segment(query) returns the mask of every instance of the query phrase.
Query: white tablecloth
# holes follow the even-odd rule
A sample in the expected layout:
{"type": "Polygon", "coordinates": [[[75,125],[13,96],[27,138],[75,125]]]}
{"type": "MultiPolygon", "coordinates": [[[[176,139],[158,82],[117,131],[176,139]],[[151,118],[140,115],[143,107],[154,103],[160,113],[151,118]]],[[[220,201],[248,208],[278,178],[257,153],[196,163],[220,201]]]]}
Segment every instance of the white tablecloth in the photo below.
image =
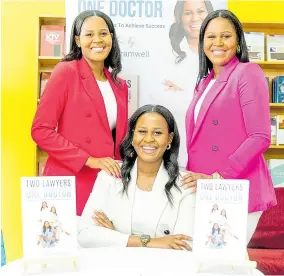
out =
{"type": "MultiPolygon", "coordinates": [[[[91,275],[110,276],[114,275],[133,276],[165,276],[169,275],[183,276],[196,275],[202,276],[209,275],[214,276],[226,275],[243,276],[247,275],[256,276],[264,276],[261,272],[256,269],[252,269],[250,273],[244,273],[228,269],[228,266],[216,270],[216,266],[213,271],[204,271],[196,274],[196,262],[194,261],[190,252],[181,251],[143,248],[100,248],[96,249],[80,249],[79,254],[78,269],[75,273],[71,262],[53,263],[48,264],[46,268],[35,264],[29,266],[28,270],[28,274],[33,275],[72,276],[87,276],[91,275]]],[[[0,269],[0,276],[22,276],[24,271],[24,261],[21,259],[16,261],[9,263],[0,269]]]]}

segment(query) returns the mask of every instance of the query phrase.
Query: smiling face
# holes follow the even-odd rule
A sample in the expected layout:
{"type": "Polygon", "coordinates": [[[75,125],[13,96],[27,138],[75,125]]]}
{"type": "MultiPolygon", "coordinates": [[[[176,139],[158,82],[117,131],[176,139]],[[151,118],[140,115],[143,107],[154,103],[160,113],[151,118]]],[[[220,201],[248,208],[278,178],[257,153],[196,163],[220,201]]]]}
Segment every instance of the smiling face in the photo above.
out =
{"type": "Polygon", "coordinates": [[[52,207],[51,210],[52,213],[56,213],[56,208],[54,207],[52,207]]]}
{"type": "Polygon", "coordinates": [[[139,160],[148,163],[161,163],[163,158],[164,153],[167,147],[171,142],[173,138],[173,133],[169,133],[167,122],[163,116],[154,112],[141,115],[136,124],[134,132],[132,144],[137,154],[139,160]]]}
{"type": "Polygon", "coordinates": [[[46,202],[42,202],[42,208],[47,208],[47,203],[46,202]]]}
{"type": "Polygon", "coordinates": [[[45,221],[44,226],[47,228],[51,227],[50,226],[49,222],[47,221],[45,221]]]}
{"type": "Polygon", "coordinates": [[[103,18],[95,16],[93,16],[86,19],[82,26],[80,35],[75,37],[77,45],[81,47],[82,54],[86,59],[89,63],[99,62],[103,62],[108,56],[112,48],[112,36],[109,30],[108,26],[103,18]]]}
{"type": "Polygon", "coordinates": [[[205,54],[212,63],[214,68],[214,66],[223,66],[226,64],[236,56],[236,51],[238,43],[237,35],[234,26],[228,19],[222,18],[215,18],[209,22],[205,31],[204,40],[204,45],[203,49],[205,54]]]}
{"type": "Polygon", "coordinates": [[[206,9],[205,2],[202,0],[192,0],[188,1],[185,1],[184,5],[184,9],[182,17],[182,24],[187,35],[193,38],[198,38],[201,25],[203,21],[208,14],[207,7],[206,9]]]}

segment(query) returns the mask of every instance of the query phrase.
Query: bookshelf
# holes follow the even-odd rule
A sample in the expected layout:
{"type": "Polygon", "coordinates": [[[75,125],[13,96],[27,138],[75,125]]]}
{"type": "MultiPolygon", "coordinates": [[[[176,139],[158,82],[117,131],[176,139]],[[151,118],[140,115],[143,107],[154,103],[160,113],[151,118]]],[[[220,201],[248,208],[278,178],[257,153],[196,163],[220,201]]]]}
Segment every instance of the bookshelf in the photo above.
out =
{"type": "MultiPolygon", "coordinates": [[[[41,28],[42,25],[53,25],[66,26],[66,20],[64,16],[59,17],[50,15],[42,15],[37,18],[36,43],[36,62],[37,66],[36,75],[36,87],[35,100],[38,104],[40,98],[41,78],[41,73],[47,72],[51,72],[56,64],[60,61],[62,57],[54,56],[41,56],[40,53],[41,28]]],[[[35,166],[36,175],[39,175],[43,165],[44,165],[47,158],[47,153],[42,150],[36,145],[35,153],[36,151],[35,166]]]]}
{"type": "MultiPolygon", "coordinates": [[[[269,34],[284,34],[284,23],[262,22],[242,22],[242,25],[245,32],[262,32],[266,35],[269,34]]],[[[266,42],[264,51],[265,53],[265,61],[252,61],[260,65],[259,66],[264,70],[265,76],[269,77],[270,101],[272,101],[272,78],[279,75],[284,75],[284,61],[266,61],[266,42]]],[[[264,155],[266,159],[284,159],[284,145],[275,146],[277,145],[271,145],[264,155]]],[[[284,115],[284,104],[278,103],[270,103],[270,112],[272,116],[279,115],[284,115]]]]}

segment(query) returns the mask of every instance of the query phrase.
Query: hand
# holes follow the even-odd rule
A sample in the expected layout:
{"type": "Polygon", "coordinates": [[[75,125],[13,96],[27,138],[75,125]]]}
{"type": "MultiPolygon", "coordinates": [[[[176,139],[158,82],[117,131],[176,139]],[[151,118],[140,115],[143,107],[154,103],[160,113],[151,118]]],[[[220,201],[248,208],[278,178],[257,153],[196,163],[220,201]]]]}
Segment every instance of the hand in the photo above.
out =
{"type": "Polygon", "coordinates": [[[196,192],[196,187],[198,178],[199,179],[212,179],[212,175],[208,175],[201,173],[188,172],[188,173],[182,178],[180,186],[182,186],[184,189],[193,188],[193,192],[196,192]]]}
{"type": "Polygon", "coordinates": [[[190,246],[188,245],[186,241],[192,241],[192,238],[188,236],[180,234],[176,234],[178,235],[171,235],[159,238],[153,238],[147,245],[147,247],[152,248],[158,248],[171,249],[182,250],[184,249],[190,251],[192,250],[190,246]]]}
{"type": "Polygon", "coordinates": [[[92,218],[97,225],[98,226],[107,228],[112,230],[116,230],[115,229],[112,223],[109,219],[103,212],[95,211],[92,217],[92,218]]]}
{"type": "Polygon", "coordinates": [[[184,90],[173,83],[173,82],[169,80],[166,80],[162,83],[166,86],[165,90],[170,91],[182,91],[184,90]]]}
{"type": "Polygon", "coordinates": [[[91,168],[95,168],[103,170],[110,175],[117,178],[121,178],[120,169],[118,162],[111,158],[110,157],[100,158],[89,157],[85,165],[91,168]]]}

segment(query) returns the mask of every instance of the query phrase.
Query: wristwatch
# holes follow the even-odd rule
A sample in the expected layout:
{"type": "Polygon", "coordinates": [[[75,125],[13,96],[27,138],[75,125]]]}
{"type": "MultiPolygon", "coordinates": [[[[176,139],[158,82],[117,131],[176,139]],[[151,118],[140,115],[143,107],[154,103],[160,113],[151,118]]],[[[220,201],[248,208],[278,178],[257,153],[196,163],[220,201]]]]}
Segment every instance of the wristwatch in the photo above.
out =
{"type": "Polygon", "coordinates": [[[141,243],[142,243],[142,247],[147,247],[147,245],[151,240],[151,239],[150,235],[146,235],[142,234],[140,237],[141,243]]]}

